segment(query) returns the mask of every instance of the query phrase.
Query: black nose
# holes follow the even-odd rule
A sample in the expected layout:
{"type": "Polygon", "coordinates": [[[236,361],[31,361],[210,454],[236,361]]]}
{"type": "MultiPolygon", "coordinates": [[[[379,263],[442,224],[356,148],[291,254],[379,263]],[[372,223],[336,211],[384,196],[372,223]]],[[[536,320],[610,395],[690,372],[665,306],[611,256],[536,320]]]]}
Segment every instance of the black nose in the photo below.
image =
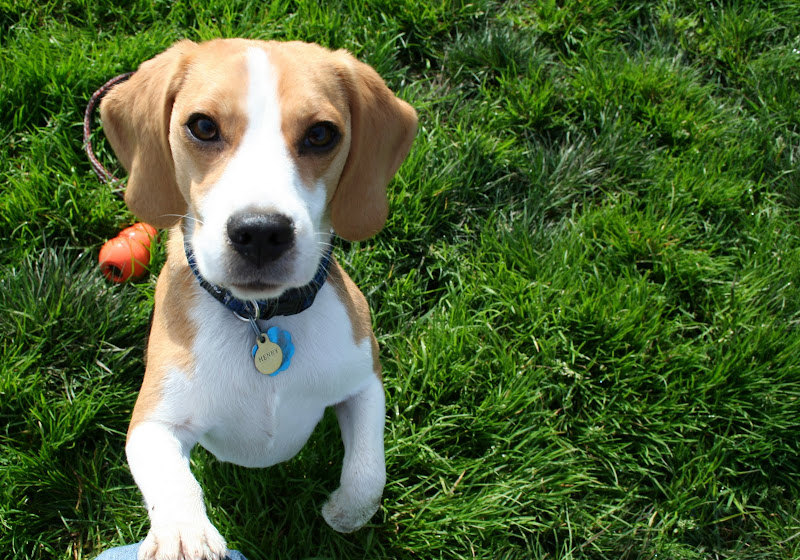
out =
{"type": "Polygon", "coordinates": [[[230,217],[227,223],[227,233],[231,244],[236,251],[249,261],[257,266],[276,260],[292,246],[294,241],[293,220],[281,214],[241,213],[230,217]]]}

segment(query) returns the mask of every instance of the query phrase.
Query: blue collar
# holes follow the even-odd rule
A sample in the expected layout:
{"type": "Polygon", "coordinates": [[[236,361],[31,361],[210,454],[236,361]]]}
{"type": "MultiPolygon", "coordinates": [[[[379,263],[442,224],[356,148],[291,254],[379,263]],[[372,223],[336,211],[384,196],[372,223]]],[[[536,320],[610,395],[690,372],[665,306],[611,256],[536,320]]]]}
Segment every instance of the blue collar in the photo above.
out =
{"type": "Polygon", "coordinates": [[[314,277],[309,284],[301,287],[289,289],[275,299],[244,301],[235,298],[231,292],[208,282],[200,275],[194,253],[189,243],[185,241],[184,246],[187,259],[190,267],[200,284],[208,293],[233,312],[244,319],[250,319],[267,320],[280,315],[285,316],[297,314],[307,309],[313,304],[316,295],[324,284],[326,280],[332,258],[332,246],[328,249],[321,261],[314,277]]]}

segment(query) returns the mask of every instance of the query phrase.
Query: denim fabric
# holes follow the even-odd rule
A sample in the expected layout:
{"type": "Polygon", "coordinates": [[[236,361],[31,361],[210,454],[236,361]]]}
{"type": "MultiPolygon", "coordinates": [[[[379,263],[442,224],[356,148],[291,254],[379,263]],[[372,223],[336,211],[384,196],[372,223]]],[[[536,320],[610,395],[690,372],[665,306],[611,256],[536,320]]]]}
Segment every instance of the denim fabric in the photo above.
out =
{"type": "MultiPolygon", "coordinates": [[[[136,560],[140,543],[113,548],[105,551],[98,556],[95,560],[136,560]]],[[[228,555],[226,560],[247,560],[245,556],[239,552],[234,550],[229,550],[228,555]]]]}

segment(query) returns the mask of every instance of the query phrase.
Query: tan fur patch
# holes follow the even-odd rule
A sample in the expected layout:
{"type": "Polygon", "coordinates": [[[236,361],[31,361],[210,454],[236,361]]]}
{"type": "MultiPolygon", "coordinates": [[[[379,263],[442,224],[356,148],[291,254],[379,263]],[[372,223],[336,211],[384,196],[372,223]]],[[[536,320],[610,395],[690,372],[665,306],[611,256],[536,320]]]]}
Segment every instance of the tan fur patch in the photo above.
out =
{"type": "Polygon", "coordinates": [[[358,344],[366,337],[370,337],[373,361],[373,370],[380,380],[382,377],[382,369],[380,361],[378,344],[372,329],[371,314],[365,296],[334,258],[330,267],[328,280],[336,290],[338,298],[344,305],[352,325],[354,342],[358,344]]]}
{"type": "Polygon", "coordinates": [[[219,40],[200,44],[185,72],[181,88],[175,98],[170,133],[170,141],[175,167],[177,184],[185,199],[189,200],[196,214],[205,193],[216,184],[240,145],[248,124],[247,98],[248,82],[246,51],[249,42],[242,40],[219,40]],[[186,127],[191,117],[197,114],[208,116],[217,124],[221,140],[215,143],[205,144],[192,138],[186,127]]]}
{"type": "Polygon", "coordinates": [[[155,295],[155,306],[152,326],[147,349],[147,360],[144,379],[133,413],[128,431],[129,435],[137,424],[151,416],[153,410],[159,405],[165,378],[170,370],[176,369],[191,375],[194,369],[193,348],[196,331],[187,311],[194,306],[193,295],[196,281],[185,257],[183,246],[183,236],[178,225],[171,230],[168,245],[168,259],[158,278],[155,295]]]}
{"type": "Polygon", "coordinates": [[[347,95],[338,77],[341,71],[340,65],[331,52],[317,45],[298,42],[270,43],[262,45],[278,76],[278,93],[282,116],[282,130],[287,148],[305,185],[311,187],[321,180],[328,186],[328,201],[332,195],[347,158],[350,145],[350,121],[347,95]],[[314,125],[323,122],[331,123],[342,134],[339,143],[329,152],[317,154],[303,151],[302,144],[308,130],[314,125]]]}
{"type": "Polygon", "coordinates": [[[363,240],[377,233],[384,225],[388,214],[387,185],[408,154],[417,129],[417,116],[414,109],[391,92],[374,69],[356,60],[344,51],[337,51],[333,56],[338,56],[343,68],[339,78],[347,93],[351,115],[351,141],[349,154],[338,185],[330,203],[332,224],[338,235],[352,241],[363,240]]]}
{"type": "Polygon", "coordinates": [[[131,211],[141,220],[160,228],[169,227],[177,222],[179,216],[185,213],[186,203],[175,183],[175,171],[169,148],[169,132],[174,98],[180,89],[182,77],[191,55],[198,46],[185,39],[154,58],[143,63],[129,80],[113,88],[102,100],[100,110],[104,131],[121,163],[129,172],[125,193],[125,200],[131,211]]]}
{"type": "Polygon", "coordinates": [[[382,228],[388,212],[386,185],[407,155],[416,132],[417,119],[415,110],[393,94],[373,69],[358,61],[345,51],[332,52],[317,45],[295,42],[285,43],[266,43],[263,48],[267,51],[270,62],[277,70],[283,134],[288,148],[294,159],[304,184],[310,186],[322,179],[327,187],[333,225],[339,235],[350,240],[363,240],[382,228]],[[331,152],[321,154],[304,154],[298,149],[308,129],[314,124],[325,121],[333,123],[343,136],[340,142],[331,152]]]}

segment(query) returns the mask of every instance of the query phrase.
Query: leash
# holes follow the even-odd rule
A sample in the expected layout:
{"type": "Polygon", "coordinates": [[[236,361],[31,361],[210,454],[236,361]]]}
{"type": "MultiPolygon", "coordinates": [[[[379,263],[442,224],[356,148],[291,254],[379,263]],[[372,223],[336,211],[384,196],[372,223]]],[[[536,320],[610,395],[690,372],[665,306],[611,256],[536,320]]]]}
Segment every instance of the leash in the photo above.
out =
{"type": "Polygon", "coordinates": [[[117,178],[102,165],[95,155],[93,151],[91,139],[91,128],[92,118],[96,107],[105,95],[116,85],[129,79],[136,72],[127,72],[111,79],[101,86],[91,97],[85,111],[84,117],[83,132],[84,148],[93,170],[97,176],[101,183],[112,185],[122,181],[117,178]]]}

